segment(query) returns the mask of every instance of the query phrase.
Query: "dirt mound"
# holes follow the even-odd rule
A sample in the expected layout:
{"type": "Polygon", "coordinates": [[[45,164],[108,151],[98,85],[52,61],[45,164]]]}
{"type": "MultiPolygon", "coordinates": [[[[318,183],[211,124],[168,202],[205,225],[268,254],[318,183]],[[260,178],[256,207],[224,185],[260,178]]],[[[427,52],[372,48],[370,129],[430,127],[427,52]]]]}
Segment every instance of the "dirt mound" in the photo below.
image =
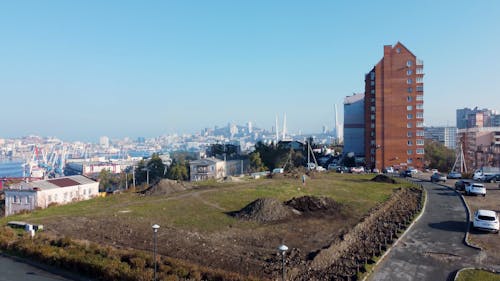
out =
{"type": "Polygon", "coordinates": [[[188,189],[193,188],[192,187],[182,182],[177,181],[175,180],[163,179],[155,185],[148,189],[143,192],[143,194],[148,195],[166,195],[178,192],[184,191],[188,189]]]}
{"type": "Polygon", "coordinates": [[[286,205],[295,209],[299,211],[304,214],[320,213],[324,213],[333,214],[340,212],[342,205],[331,198],[327,197],[305,196],[301,197],[295,198],[295,197],[290,200],[285,202],[285,206],[286,205]]]}
{"type": "Polygon", "coordinates": [[[246,206],[238,212],[234,212],[229,214],[237,218],[250,220],[254,220],[260,222],[269,222],[287,219],[293,215],[293,210],[284,205],[283,203],[275,199],[271,198],[259,198],[246,206]]]}
{"type": "Polygon", "coordinates": [[[396,184],[396,180],[386,175],[384,175],[380,174],[376,176],[370,181],[378,182],[389,183],[396,184]]]}

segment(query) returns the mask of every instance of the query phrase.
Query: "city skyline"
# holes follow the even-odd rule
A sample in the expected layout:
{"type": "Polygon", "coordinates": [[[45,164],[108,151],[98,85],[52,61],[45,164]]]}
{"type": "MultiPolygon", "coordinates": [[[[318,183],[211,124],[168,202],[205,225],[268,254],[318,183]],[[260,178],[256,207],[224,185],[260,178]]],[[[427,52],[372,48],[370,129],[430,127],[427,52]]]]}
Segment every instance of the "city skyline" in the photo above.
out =
{"type": "Polygon", "coordinates": [[[66,140],[96,140],[101,136],[116,138],[144,136],[149,137],[175,133],[195,133],[206,127],[224,126],[229,122],[241,124],[251,121],[254,126],[269,130],[274,124],[276,115],[287,114],[287,126],[290,133],[308,133],[321,132],[323,125],[332,130],[335,120],[333,107],[337,105],[341,120],[344,97],[364,91],[363,76],[379,59],[384,45],[404,44],[425,62],[425,90],[424,113],[427,126],[455,125],[455,109],[475,106],[500,110],[498,91],[493,82],[500,73],[496,66],[500,61],[497,51],[500,45],[496,27],[500,26],[500,2],[439,1],[423,1],[411,6],[391,1],[366,3],[362,6],[321,1],[313,4],[284,1],[237,3],[226,1],[191,4],[187,2],[156,2],[141,3],[112,1],[108,2],[88,1],[84,3],[57,1],[46,2],[26,1],[21,3],[7,2],[0,4],[0,22],[3,41],[0,50],[4,55],[0,73],[0,89],[4,106],[0,112],[3,122],[0,138],[18,137],[28,135],[54,136],[66,140]]]}

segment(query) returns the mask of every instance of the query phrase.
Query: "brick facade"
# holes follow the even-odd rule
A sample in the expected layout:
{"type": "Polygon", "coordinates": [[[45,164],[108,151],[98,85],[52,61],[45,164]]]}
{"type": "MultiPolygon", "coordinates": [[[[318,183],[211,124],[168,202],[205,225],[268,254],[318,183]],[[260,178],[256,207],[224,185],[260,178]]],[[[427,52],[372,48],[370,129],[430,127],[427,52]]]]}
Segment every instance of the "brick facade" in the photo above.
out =
{"type": "Polygon", "coordinates": [[[392,166],[403,169],[407,167],[423,168],[424,157],[423,80],[423,63],[400,42],[393,46],[384,46],[384,56],[380,61],[365,77],[365,152],[367,168],[376,168],[380,170],[385,167],[392,166]]]}

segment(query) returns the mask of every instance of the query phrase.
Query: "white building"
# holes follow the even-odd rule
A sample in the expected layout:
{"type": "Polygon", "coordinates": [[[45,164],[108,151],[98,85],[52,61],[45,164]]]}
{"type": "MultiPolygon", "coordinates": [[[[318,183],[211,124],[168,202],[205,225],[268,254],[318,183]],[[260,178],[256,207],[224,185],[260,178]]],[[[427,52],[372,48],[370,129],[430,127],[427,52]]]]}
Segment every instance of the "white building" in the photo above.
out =
{"type": "Polygon", "coordinates": [[[203,159],[197,160],[190,162],[190,181],[201,181],[211,179],[223,179],[226,175],[226,168],[225,161],[214,158],[207,158],[203,159]]]}
{"type": "Polygon", "coordinates": [[[65,204],[77,201],[87,200],[98,196],[99,192],[99,183],[89,178],[78,175],[46,180],[37,181],[26,183],[23,182],[4,189],[5,197],[5,216],[13,215],[22,211],[31,211],[37,208],[46,208],[51,204],[65,204]]]}

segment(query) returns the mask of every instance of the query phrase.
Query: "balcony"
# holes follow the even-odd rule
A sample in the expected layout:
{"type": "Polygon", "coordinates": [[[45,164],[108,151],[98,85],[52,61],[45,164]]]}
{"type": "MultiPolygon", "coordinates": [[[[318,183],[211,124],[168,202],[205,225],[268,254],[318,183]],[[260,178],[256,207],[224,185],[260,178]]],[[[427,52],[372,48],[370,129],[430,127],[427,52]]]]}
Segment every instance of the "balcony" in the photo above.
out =
{"type": "Polygon", "coordinates": [[[423,60],[419,59],[416,60],[416,65],[418,66],[422,66],[423,64],[423,60]]]}

